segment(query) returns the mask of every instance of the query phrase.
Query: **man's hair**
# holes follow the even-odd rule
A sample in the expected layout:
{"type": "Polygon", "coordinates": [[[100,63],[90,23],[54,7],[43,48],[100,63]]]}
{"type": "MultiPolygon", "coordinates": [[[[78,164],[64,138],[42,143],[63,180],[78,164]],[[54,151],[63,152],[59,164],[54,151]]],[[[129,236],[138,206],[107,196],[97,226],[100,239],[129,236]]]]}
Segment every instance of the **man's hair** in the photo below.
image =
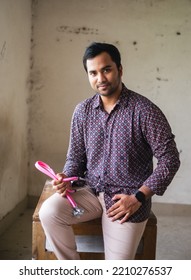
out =
{"type": "Polygon", "coordinates": [[[121,56],[119,51],[114,45],[106,43],[102,43],[94,42],[88,46],[85,51],[83,58],[83,63],[85,71],[87,72],[87,64],[86,64],[88,59],[91,59],[95,57],[103,52],[107,52],[110,56],[112,60],[112,61],[116,63],[118,70],[121,65],[121,56]]]}

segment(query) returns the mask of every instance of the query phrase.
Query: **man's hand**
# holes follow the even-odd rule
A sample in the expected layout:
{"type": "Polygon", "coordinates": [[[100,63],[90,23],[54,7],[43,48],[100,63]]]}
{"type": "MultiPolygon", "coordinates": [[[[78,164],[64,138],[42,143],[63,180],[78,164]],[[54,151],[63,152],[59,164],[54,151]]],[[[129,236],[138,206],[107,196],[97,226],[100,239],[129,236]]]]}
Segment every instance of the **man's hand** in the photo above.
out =
{"type": "Polygon", "coordinates": [[[107,212],[108,216],[112,218],[112,221],[114,221],[123,217],[120,221],[121,224],[127,221],[128,218],[133,214],[140,208],[141,204],[136,198],[134,195],[116,194],[112,199],[113,201],[117,200],[117,201],[114,205],[109,208],[107,212]]]}
{"type": "Polygon", "coordinates": [[[63,179],[68,177],[66,175],[62,173],[59,173],[57,174],[56,175],[58,179],[59,180],[53,180],[52,183],[53,189],[55,189],[61,196],[65,196],[66,195],[66,191],[67,189],[71,189],[71,182],[64,182],[63,179]]]}

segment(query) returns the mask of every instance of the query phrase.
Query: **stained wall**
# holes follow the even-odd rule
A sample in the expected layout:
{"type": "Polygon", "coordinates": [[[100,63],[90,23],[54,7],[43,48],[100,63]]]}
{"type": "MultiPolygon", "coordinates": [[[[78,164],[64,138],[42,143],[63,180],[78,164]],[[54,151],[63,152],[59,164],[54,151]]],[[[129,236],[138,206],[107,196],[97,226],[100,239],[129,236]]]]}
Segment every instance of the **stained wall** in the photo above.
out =
{"type": "Polygon", "coordinates": [[[121,52],[124,72],[123,81],[129,88],[142,94],[154,101],[165,113],[173,129],[181,159],[181,167],[164,197],[155,197],[153,201],[167,203],[190,204],[191,199],[190,184],[191,156],[190,108],[191,100],[190,90],[191,86],[191,70],[190,66],[191,56],[191,2],[187,0],[117,0],[94,1],[90,0],[16,0],[0,0],[0,7],[0,155],[0,220],[28,195],[35,196],[40,194],[46,177],[35,169],[34,165],[37,160],[42,160],[48,163],[57,171],[61,171],[64,164],[68,145],[71,115],[77,103],[93,94],[82,65],[82,58],[85,47],[93,41],[109,42],[115,44],[121,52]]]}
{"type": "Polygon", "coordinates": [[[190,148],[191,136],[189,123],[191,98],[190,92],[191,84],[190,78],[191,74],[190,66],[191,52],[191,2],[187,0],[150,0],[130,1],[122,0],[116,1],[112,0],[100,1],[84,0],[80,1],[74,0],[42,0],[34,2],[33,17],[33,59],[31,99],[29,104],[30,120],[30,133],[29,137],[30,151],[30,194],[39,194],[45,179],[44,175],[38,173],[34,168],[35,160],[43,160],[50,164],[56,171],[60,171],[64,164],[68,144],[70,121],[74,107],[80,101],[91,96],[93,93],[88,83],[87,78],[82,66],[82,57],[85,47],[93,41],[109,42],[115,44],[121,51],[123,67],[124,68],[123,81],[129,88],[139,92],[152,100],[161,108],[166,115],[172,127],[180,154],[182,165],[173,182],[163,198],[154,198],[158,201],[177,203],[191,203],[190,184],[191,155],[190,148]]]}
{"type": "Polygon", "coordinates": [[[27,196],[28,188],[28,144],[27,133],[28,111],[27,101],[29,94],[28,84],[30,60],[31,20],[31,0],[1,0],[0,3],[0,221],[8,213],[20,202],[27,196]]]}

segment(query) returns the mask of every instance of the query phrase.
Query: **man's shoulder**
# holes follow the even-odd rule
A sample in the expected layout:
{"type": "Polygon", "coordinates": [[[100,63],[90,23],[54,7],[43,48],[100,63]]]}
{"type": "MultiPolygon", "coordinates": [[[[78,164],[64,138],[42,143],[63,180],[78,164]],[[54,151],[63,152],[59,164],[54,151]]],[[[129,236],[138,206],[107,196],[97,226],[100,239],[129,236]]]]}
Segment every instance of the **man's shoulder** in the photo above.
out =
{"type": "Polygon", "coordinates": [[[87,113],[87,110],[93,109],[96,105],[98,101],[98,97],[96,93],[95,95],[91,97],[84,100],[77,104],[76,108],[75,109],[76,114],[77,112],[80,113],[87,113]]]}
{"type": "Polygon", "coordinates": [[[123,93],[124,98],[123,101],[125,105],[128,109],[128,111],[130,111],[137,115],[142,117],[145,116],[155,116],[164,115],[160,108],[152,101],[147,97],[133,90],[129,89],[124,86],[123,89],[123,93]]]}
{"type": "Polygon", "coordinates": [[[80,106],[94,105],[95,103],[96,101],[97,103],[98,98],[98,94],[94,94],[93,96],[85,99],[78,104],[80,106]]]}
{"type": "Polygon", "coordinates": [[[157,109],[157,108],[159,109],[157,105],[147,97],[143,95],[132,90],[128,90],[129,100],[128,99],[129,106],[133,106],[135,108],[136,106],[137,110],[139,108],[141,110],[145,110],[143,109],[148,110],[149,108],[152,109],[157,109]]]}
{"type": "Polygon", "coordinates": [[[147,104],[151,105],[149,104],[154,104],[150,99],[143,95],[139,93],[132,90],[129,90],[129,97],[130,101],[131,101],[137,104],[143,104],[147,105],[147,104]]]}
{"type": "Polygon", "coordinates": [[[141,94],[134,91],[130,90],[129,95],[129,102],[128,104],[132,111],[133,111],[137,114],[142,116],[141,117],[145,116],[146,117],[154,117],[154,119],[157,115],[157,118],[161,117],[161,118],[165,117],[166,118],[164,114],[157,104],[156,104],[147,97],[141,94]]]}

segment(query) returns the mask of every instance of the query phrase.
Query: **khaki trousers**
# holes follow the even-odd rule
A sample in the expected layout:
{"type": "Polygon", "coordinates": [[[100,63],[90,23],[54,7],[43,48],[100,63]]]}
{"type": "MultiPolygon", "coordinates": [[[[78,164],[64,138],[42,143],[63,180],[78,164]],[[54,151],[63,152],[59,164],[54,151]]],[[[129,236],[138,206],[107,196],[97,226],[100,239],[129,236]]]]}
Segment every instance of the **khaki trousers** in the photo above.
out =
{"type": "Polygon", "coordinates": [[[53,195],[44,202],[39,212],[39,217],[49,243],[57,258],[61,260],[76,260],[80,259],[79,255],[76,249],[75,237],[71,225],[91,220],[97,218],[102,217],[102,224],[104,241],[105,259],[110,260],[130,260],[134,258],[147,221],[139,223],[130,223],[126,222],[121,224],[117,221],[113,222],[107,216],[103,197],[103,193],[100,193],[98,197],[94,195],[92,191],[87,187],[85,187],[74,193],[72,195],[78,206],[84,209],[84,214],[79,217],[73,217],[71,206],[66,198],[57,193],[53,195]]]}

